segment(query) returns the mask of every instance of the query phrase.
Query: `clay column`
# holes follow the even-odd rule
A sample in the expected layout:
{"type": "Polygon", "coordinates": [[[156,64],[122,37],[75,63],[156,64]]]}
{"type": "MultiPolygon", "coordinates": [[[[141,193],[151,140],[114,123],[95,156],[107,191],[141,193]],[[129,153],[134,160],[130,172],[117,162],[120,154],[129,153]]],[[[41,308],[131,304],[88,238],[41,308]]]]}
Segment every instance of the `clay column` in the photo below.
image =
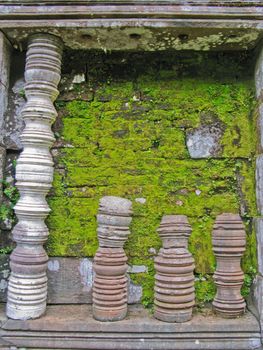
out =
{"type": "Polygon", "coordinates": [[[44,313],[46,308],[47,288],[47,279],[46,270],[48,257],[43,247],[48,235],[48,229],[44,221],[50,211],[45,198],[51,186],[53,178],[53,161],[49,150],[54,140],[51,126],[55,119],[57,114],[53,104],[58,94],[57,86],[60,79],[62,44],[61,40],[53,35],[45,34],[35,34],[30,37],[28,47],[25,72],[25,90],[27,102],[22,112],[22,116],[25,122],[25,128],[21,136],[23,151],[18,159],[16,171],[16,184],[20,193],[20,198],[15,208],[18,222],[13,231],[13,238],[18,245],[13,252],[10,259],[11,274],[8,289],[7,316],[14,319],[26,319],[38,317],[44,313]]]}

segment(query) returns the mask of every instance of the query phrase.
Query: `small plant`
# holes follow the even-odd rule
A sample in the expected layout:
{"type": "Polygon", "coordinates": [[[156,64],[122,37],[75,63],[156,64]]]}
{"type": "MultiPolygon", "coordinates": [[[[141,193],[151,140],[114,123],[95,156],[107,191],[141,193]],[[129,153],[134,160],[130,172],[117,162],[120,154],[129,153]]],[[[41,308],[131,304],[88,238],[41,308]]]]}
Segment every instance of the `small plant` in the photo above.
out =
{"type": "Polygon", "coordinates": [[[247,274],[246,272],[244,276],[244,281],[243,285],[241,289],[241,294],[243,297],[247,297],[249,295],[251,287],[257,271],[256,270],[255,268],[251,267],[247,274]]]}
{"type": "Polygon", "coordinates": [[[8,246],[0,248],[0,255],[10,254],[12,252],[13,248],[14,247],[8,246]]]}
{"type": "Polygon", "coordinates": [[[22,88],[19,92],[19,96],[24,98],[25,100],[26,98],[26,96],[24,88],[23,90],[22,88]]]}
{"type": "Polygon", "coordinates": [[[0,221],[4,221],[8,220],[13,224],[14,224],[16,220],[15,216],[14,211],[13,209],[19,198],[19,193],[16,187],[11,184],[5,180],[2,180],[3,187],[3,191],[5,198],[5,200],[0,207],[0,221]]]}

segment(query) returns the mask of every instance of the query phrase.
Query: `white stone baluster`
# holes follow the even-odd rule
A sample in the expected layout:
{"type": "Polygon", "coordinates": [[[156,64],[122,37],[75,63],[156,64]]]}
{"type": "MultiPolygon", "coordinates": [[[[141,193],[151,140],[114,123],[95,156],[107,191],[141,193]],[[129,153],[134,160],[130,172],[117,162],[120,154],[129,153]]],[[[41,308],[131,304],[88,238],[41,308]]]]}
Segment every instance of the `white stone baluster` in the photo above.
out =
{"type": "Polygon", "coordinates": [[[60,39],[52,35],[46,34],[35,34],[30,37],[29,41],[26,61],[25,76],[26,83],[25,90],[27,102],[22,111],[22,116],[25,122],[25,128],[21,136],[23,151],[18,160],[16,170],[16,184],[20,193],[20,198],[15,208],[18,222],[13,231],[13,237],[17,245],[10,258],[11,274],[9,281],[8,291],[7,316],[14,319],[26,319],[39,317],[46,311],[47,281],[46,270],[48,257],[43,247],[48,235],[48,229],[44,221],[50,210],[45,198],[51,186],[53,178],[53,161],[49,150],[54,140],[51,126],[57,115],[53,103],[58,95],[57,85],[60,79],[62,48],[62,43],[60,39]]]}

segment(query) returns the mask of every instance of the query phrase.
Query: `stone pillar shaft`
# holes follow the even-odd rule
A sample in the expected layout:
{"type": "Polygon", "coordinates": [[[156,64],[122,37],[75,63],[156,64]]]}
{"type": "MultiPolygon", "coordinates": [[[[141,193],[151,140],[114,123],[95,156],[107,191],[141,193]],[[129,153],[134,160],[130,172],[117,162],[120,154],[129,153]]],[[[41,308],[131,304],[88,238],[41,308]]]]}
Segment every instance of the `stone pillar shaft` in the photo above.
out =
{"type": "Polygon", "coordinates": [[[51,186],[53,178],[53,161],[49,150],[54,140],[51,126],[57,115],[53,103],[58,94],[57,86],[60,79],[62,48],[62,43],[60,39],[52,35],[46,34],[35,34],[30,37],[27,52],[25,74],[25,91],[27,102],[22,111],[22,116],[25,122],[25,128],[21,136],[23,150],[17,162],[16,173],[16,185],[19,190],[20,198],[15,208],[18,222],[13,231],[13,238],[16,242],[17,246],[11,255],[10,261],[11,273],[8,289],[7,316],[14,319],[26,319],[39,317],[45,312],[47,293],[47,281],[46,270],[48,257],[43,247],[48,235],[48,229],[44,221],[50,210],[45,198],[51,186]]]}
{"type": "Polygon", "coordinates": [[[154,315],[157,319],[167,322],[185,322],[190,320],[192,316],[192,310],[195,302],[194,285],[194,259],[187,249],[188,243],[188,239],[192,230],[189,224],[187,217],[183,215],[165,215],[162,219],[158,232],[163,243],[163,246],[156,257],[154,266],[156,270],[154,292],[155,290],[155,297],[154,302],[155,306],[154,315]]]}
{"type": "Polygon", "coordinates": [[[127,313],[127,278],[126,274],[127,270],[127,258],[124,251],[123,246],[130,232],[129,227],[131,222],[132,204],[129,200],[123,198],[110,196],[106,196],[100,200],[99,213],[97,217],[98,223],[98,231],[99,247],[94,258],[94,269],[95,275],[93,289],[93,315],[95,319],[102,321],[115,321],[123,319],[127,313]]]}
{"type": "Polygon", "coordinates": [[[217,288],[217,293],[213,302],[213,309],[220,315],[227,318],[232,318],[240,316],[245,312],[246,305],[245,301],[240,292],[244,279],[244,275],[240,265],[241,257],[245,251],[246,241],[246,236],[245,229],[240,216],[236,214],[225,213],[217,216],[213,229],[213,237],[212,241],[213,245],[213,249],[217,262],[217,267],[213,277],[217,288]]]}

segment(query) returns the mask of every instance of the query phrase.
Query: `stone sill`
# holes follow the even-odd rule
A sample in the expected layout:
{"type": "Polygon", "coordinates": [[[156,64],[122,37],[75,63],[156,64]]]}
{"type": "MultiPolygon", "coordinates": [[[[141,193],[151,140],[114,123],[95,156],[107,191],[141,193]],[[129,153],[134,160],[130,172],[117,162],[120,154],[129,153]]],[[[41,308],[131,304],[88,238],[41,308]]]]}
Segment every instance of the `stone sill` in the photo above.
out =
{"type": "Polygon", "coordinates": [[[4,318],[4,305],[2,304],[0,315],[2,322],[0,345],[7,349],[14,347],[21,347],[29,349],[91,349],[146,350],[173,350],[203,350],[207,349],[214,350],[223,350],[234,349],[243,350],[262,349],[260,338],[260,327],[255,317],[249,311],[242,317],[235,319],[225,319],[209,314],[196,314],[191,321],[182,324],[166,323],[156,320],[141,306],[130,306],[128,315],[125,320],[117,322],[101,322],[93,320],[91,305],[56,305],[48,306],[46,315],[36,320],[18,321],[4,318]]]}

